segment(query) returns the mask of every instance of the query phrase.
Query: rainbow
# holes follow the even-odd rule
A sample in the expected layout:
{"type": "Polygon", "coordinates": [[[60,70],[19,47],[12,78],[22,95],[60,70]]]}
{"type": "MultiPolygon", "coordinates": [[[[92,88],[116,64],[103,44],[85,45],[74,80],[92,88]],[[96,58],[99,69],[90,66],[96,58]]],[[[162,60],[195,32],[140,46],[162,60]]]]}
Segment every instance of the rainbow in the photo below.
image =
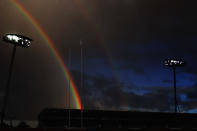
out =
{"type": "Polygon", "coordinates": [[[122,103],[121,103],[122,105],[121,110],[129,110],[129,107],[125,97],[123,94],[122,87],[123,89],[123,85],[122,85],[120,80],[118,76],[118,72],[114,66],[112,61],[113,59],[110,52],[110,49],[108,49],[107,44],[106,45],[104,37],[101,33],[102,31],[100,29],[98,21],[95,21],[90,18],[90,15],[87,10],[83,4],[83,1],[77,0],[73,0],[73,1],[77,8],[79,8],[81,13],[84,18],[85,16],[85,19],[86,21],[93,31],[95,31],[97,38],[98,43],[102,44],[101,46],[105,52],[104,52],[107,59],[106,63],[110,66],[112,73],[113,79],[114,79],[118,87],[117,89],[116,89],[119,94],[120,94],[120,98],[122,103]]]}
{"type": "Polygon", "coordinates": [[[59,64],[67,79],[70,80],[71,90],[72,93],[74,98],[75,104],[75,108],[79,109],[83,108],[81,106],[81,100],[75,84],[68,69],[64,63],[64,62],[60,54],[56,48],[53,42],[44,30],[39,24],[36,20],[23,6],[18,0],[11,0],[14,4],[17,9],[19,9],[20,12],[27,18],[30,23],[31,21],[31,23],[39,33],[44,40],[48,45],[50,49],[53,53],[55,57],[56,57],[59,64]]]}

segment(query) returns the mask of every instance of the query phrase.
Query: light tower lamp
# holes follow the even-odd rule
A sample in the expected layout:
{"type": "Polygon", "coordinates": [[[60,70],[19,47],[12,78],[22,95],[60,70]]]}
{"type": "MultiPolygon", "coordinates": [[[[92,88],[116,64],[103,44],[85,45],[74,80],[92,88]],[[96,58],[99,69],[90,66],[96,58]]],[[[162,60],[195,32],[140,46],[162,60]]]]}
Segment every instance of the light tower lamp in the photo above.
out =
{"type": "Polygon", "coordinates": [[[14,60],[16,52],[16,47],[18,46],[26,48],[30,47],[32,39],[28,38],[28,37],[17,34],[5,34],[7,35],[3,36],[3,41],[8,42],[6,43],[12,44],[14,45],[12,53],[11,61],[9,67],[9,72],[7,81],[5,90],[5,94],[4,96],[2,108],[1,113],[1,128],[3,125],[3,123],[5,115],[8,99],[9,94],[10,82],[12,74],[14,60]]]}
{"type": "Polygon", "coordinates": [[[173,69],[174,81],[174,112],[177,113],[177,103],[176,88],[176,67],[181,67],[185,66],[186,63],[182,60],[181,59],[177,60],[179,59],[167,59],[164,61],[164,65],[168,67],[171,67],[173,69]]]}

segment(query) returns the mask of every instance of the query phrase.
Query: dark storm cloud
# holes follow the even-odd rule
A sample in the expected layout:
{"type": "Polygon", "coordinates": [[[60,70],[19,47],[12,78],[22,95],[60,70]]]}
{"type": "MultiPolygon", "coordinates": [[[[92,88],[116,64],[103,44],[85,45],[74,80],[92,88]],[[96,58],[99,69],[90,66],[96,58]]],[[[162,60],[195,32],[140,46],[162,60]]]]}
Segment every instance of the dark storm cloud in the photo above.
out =
{"type": "Polygon", "coordinates": [[[191,87],[187,88],[183,88],[179,89],[180,91],[180,93],[185,93],[187,95],[187,99],[192,101],[197,99],[197,94],[196,96],[197,89],[197,85],[195,84],[191,87]]]}
{"type": "MultiPolygon", "coordinates": [[[[86,102],[91,105],[89,108],[95,108],[108,109],[117,110],[122,109],[123,103],[126,103],[128,107],[132,110],[151,111],[149,110],[156,111],[173,111],[173,104],[174,106],[173,97],[173,88],[171,87],[137,87],[136,85],[132,85],[129,87],[129,92],[125,91],[122,90],[126,87],[121,88],[121,92],[120,94],[120,90],[117,90],[118,86],[112,81],[102,76],[98,76],[97,78],[93,77],[91,79],[90,75],[89,77],[92,82],[92,83],[96,83],[96,85],[92,84],[91,86],[87,87],[90,92],[89,93],[89,98],[94,101],[90,101],[86,102]],[[135,91],[139,88],[139,92],[141,92],[141,94],[135,91]],[[96,90],[98,96],[94,96],[96,90]],[[121,98],[123,95],[125,102],[124,100],[123,102],[121,98]],[[93,90],[90,89],[95,89],[93,90]]],[[[189,88],[183,87],[177,88],[178,97],[178,102],[181,107],[181,111],[185,112],[189,110],[197,107],[195,103],[195,102],[197,98],[195,94],[196,91],[195,86],[189,88]],[[181,98],[184,94],[186,95],[186,99],[185,100],[181,98]]]]}
{"type": "MultiPolygon", "coordinates": [[[[143,88],[145,89],[135,86],[131,86],[129,92],[123,90],[125,89],[124,84],[122,88],[121,88],[112,80],[103,76],[88,76],[88,78],[90,78],[85,80],[86,86],[83,88],[88,92],[83,92],[84,94],[85,100],[85,104],[86,108],[95,109],[102,109],[119,110],[124,109],[123,104],[124,102],[131,110],[135,110],[137,109],[141,110],[145,110],[147,111],[153,109],[159,111],[170,111],[170,106],[172,106],[173,101],[172,103],[171,97],[173,93],[171,89],[167,88],[162,88],[158,87],[152,88],[143,88]],[[141,94],[136,93],[136,88],[140,88],[140,91],[145,90],[143,91],[147,90],[149,92],[141,94]],[[159,97],[160,99],[157,98],[159,97]]],[[[75,74],[77,73],[75,70],[75,74]]]]}
{"type": "Polygon", "coordinates": [[[140,108],[149,110],[154,109],[152,110],[157,109],[159,111],[170,111],[171,101],[169,99],[168,92],[170,91],[165,92],[162,90],[160,90],[164,92],[153,91],[150,93],[144,94],[143,96],[133,95],[131,92],[128,96],[130,99],[131,100],[129,104],[130,106],[131,107],[140,108]],[[159,98],[161,99],[156,99],[159,98]]]}
{"type": "Polygon", "coordinates": [[[164,80],[161,82],[166,83],[173,83],[173,80],[164,80]]]}
{"type": "Polygon", "coordinates": [[[104,109],[113,109],[117,108],[117,106],[121,104],[120,95],[120,91],[122,92],[122,90],[117,89],[119,88],[116,84],[114,80],[111,78],[107,78],[107,77],[102,75],[92,76],[85,73],[84,76],[84,86],[82,90],[81,85],[81,79],[79,78],[80,76],[80,72],[75,70],[76,71],[72,71],[72,74],[76,84],[77,84],[78,90],[80,94],[81,98],[81,100],[84,100],[85,106],[86,108],[95,109],[99,109],[97,108],[104,109]]]}

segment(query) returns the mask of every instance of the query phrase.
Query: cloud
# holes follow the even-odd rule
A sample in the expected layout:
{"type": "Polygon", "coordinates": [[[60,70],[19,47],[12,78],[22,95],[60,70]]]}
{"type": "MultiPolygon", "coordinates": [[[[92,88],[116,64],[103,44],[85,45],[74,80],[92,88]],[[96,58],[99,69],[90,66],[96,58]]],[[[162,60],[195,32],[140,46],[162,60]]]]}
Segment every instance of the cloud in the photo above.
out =
{"type": "MultiPolygon", "coordinates": [[[[138,87],[130,87],[133,89],[128,92],[123,90],[126,87],[121,88],[111,79],[107,77],[101,76],[88,76],[88,78],[89,84],[85,87],[88,91],[85,95],[87,99],[86,100],[87,108],[99,109],[122,110],[125,102],[127,108],[133,109],[137,109],[142,110],[140,109],[164,111],[169,111],[172,103],[173,103],[170,99],[170,95],[169,95],[171,91],[168,89],[163,88],[159,89],[159,87],[153,88],[144,88],[145,90],[149,91],[147,93],[139,94],[134,91],[135,89],[136,91],[138,87]]],[[[143,88],[141,88],[140,88],[139,92],[143,90],[143,88]]]]}
{"type": "MultiPolygon", "coordinates": [[[[148,85],[143,87],[135,85],[130,83],[126,86],[123,82],[122,87],[121,87],[114,81],[112,77],[108,77],[101,75],[93,76],[86,74],[85,73],[86,79],[86,87],[85,85],[86,90],[84,96],[86,96],[86,102],[87,106],[85,106],[89,109],[101,109],[116,110],[120,110],[124,109],[126,103],[126,108],[131,110],[146,111],[165,111],[172,112],[174,107],[174,103],[173,88],[171,87],[159,87],[161,86],[149,87],[148,85]]],[[[177,95],[178,103],[181,107],[181,111],[187,112],[188,111],[192,109],[196,108],[197,105],[195,103],[197,99],[196,94],[195,96],[196,89],[196,85],[195,85],[191,87],[177,87],[177,95]],[[186,96],[183,98],[181,97],[186,96]]],[[[75,70],[77,77],[80,73],[79,71],[77,76],[77,70],[76,72],[75,70]]]]}

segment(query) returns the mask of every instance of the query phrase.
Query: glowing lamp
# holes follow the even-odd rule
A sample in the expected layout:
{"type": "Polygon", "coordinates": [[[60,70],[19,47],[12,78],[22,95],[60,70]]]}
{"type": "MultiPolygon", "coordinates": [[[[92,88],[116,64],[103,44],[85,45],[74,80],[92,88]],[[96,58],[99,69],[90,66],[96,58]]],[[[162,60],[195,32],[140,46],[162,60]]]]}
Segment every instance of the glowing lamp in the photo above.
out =
{"type": "Polygon", "coordinates": [[[30,47],[32,39],[28,38],[28,37],[16,34],[6,34],[3,38],[3,39],[5,42],[13,44],[19,46],[27,48],[30,47]]]}
{"type": "Polygon", "coordinates": [[[164,61],[164,65],[168,67],[181,67],[185,65],[185,62],[183,60],[171,59],[167,59],[164,61]]]}

